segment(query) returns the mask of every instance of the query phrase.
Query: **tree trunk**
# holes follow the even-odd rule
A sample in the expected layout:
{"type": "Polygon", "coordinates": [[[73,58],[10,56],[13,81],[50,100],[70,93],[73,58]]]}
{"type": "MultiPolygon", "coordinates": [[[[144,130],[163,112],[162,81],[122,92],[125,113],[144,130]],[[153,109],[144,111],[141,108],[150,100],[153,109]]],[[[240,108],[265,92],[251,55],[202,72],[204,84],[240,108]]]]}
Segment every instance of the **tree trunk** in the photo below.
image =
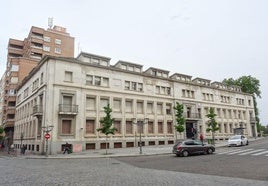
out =
{"type": "Polygon", "coordinates": [[[106,156],[108,154],[107,149],[107,134],[106,137],[106,156]]]}

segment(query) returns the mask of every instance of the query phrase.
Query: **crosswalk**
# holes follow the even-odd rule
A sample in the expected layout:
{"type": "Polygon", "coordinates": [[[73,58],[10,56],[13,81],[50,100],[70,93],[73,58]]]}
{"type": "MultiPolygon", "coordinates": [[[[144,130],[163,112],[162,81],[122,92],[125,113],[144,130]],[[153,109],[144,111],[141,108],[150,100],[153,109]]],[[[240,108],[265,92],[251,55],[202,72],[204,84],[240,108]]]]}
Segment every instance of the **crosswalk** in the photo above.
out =
{"type": "Polygon", "coordinates": [[[268,149],[260,149],[246,148],[248,149],[240,148],[236,148],[232,149],[228,148],[229,149],[222,149],[216,152],[215,154],[218,155],[233,155],[244,156],[248,155],[253,156],[264,156],[268,157],[268,149]]]}

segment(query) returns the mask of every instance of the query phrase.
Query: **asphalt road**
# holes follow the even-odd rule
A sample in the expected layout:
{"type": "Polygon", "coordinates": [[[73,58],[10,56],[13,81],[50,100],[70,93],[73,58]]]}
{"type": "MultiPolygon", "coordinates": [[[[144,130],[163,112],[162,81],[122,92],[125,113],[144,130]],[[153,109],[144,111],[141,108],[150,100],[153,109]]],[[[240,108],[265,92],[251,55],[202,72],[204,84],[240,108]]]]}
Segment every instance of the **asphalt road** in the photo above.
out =
{"type": "Polygon", "coordinates": [[[129,157],[121,157],[116,159],[120,161],[141,168],[146,168],[160,170],[174,171],[179,172],[194,173],[208,175],[213,175],[230,177],[250,179],[261,180],[268,181],[268,158],[267,154],[253,155],[251,154],[257,154],[263,151],[268,151],[268,145],[267,139],[256,141],[249,144],[251,145],[240,147],[228,147],[220,148],[216,149],[216,153],[212,155],[200,155],[185,157],[177,157],[173,154],[167,155],[151,156],[129,157]]]}

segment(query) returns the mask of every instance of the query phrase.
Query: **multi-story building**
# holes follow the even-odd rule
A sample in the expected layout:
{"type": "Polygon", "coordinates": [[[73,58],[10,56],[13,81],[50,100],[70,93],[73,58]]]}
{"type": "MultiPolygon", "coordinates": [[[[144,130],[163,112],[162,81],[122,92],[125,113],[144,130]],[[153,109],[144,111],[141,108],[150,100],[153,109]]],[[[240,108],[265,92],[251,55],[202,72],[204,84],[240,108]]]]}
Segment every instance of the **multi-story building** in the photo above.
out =
{"type": "Polygon", "coordinates": [[[226,139],[233,133],[236,128],[243,128],[245,136],[254,136],[256,132],[255,122],[250,119],[254,116],[253,96],[242,92],[240,87],[228,87],[221,83],[199,78],[194,79],[190,76],[176,73],[170,76],[168,71],[151,67],[143,72],[142,65],[119,60],[115,65],[110,65],[110,58],[86,53],[81,53],[76,59],[47,56],[42,59],[38,65],[22,83],[18,89],[17,96],[16,116],[14,140],[15,147],[19,148],[21,143],[27,145],[27,149],[37,153],[44,153],[44,135],[42,127],[54,125],[49,142],[49,153],[59,153],[66,142],[73,146],[74,151],[80,151],[88,149],[100,149],[105,148],[105,136],[95,130],[100,127],[100,121],[105,115],[103,107],[110,104],[112,111],[112,116],[115,120],[113,125],[117,130],[115,135],[109,137],[109,148],[122,148],[135,146],[139,141],[139,134],[142,133],[142,145],[161,145],[174,143],[174,139],[191,138],[196,134],[192,133],[193,129],[207,138],[211,138],[211,133],[206,132],[207,114],[210,107],[215,109],[220,130],[215,135],[218,140],[226,139]],[[175,121],[173,108],[176,102],[183,103],[186,122],[186,131],[180,135],[175,132],[174,127],[175,121]],[[140,119],[149,118],[142,128],[133,123],[133,118],[140,119]],[[22,143],[20,139],[21,134],[25,135],[22,143]]]}
{"type": "Polygon", "coordinates": [[[67,33],[65,28],[57,26],[55,26],[52,28],[44,29],[36,27],[32,27],[29,33],[28,37],[23,40],[9,39],[7,59],[6,70],[2,79],[2,86],[4,87],[1,94],[3,99],[1,110],[1,123],[4,127],[10,145],[12,143],[14,127],[15,117],[16,93],[16,89],[18,85],[38,63],[43,56],[48,55],[70,57],[74,57],[74,38],[67,33]]]}

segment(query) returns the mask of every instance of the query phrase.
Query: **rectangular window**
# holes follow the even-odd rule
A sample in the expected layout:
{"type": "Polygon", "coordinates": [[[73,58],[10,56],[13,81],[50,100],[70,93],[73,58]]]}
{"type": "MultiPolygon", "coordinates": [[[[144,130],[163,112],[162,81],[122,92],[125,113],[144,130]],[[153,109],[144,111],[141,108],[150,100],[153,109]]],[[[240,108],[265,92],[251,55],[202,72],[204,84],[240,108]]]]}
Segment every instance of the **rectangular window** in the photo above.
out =
{"type": "Polygon", "coordinates": [[[130,81],[125,81],[125,88],[126,90],[130,90],[130,81]]]}
{"type": "Polygon", "coordinates": [[[133,128],[132,121],[126,121],[126,134],[133,134],[133,128]]]}
{"type": "Polygon", "coordinates": [[[137,133],[143,133],[143,125],[137,125],[137,133]]]}
{"type": "Polygon", "coordinates": [[[166,113],[167,115],[171,115],[171,104],[167,103],[166,106],[166,113]]]}
{"type": "Polygon", "coordinates": [[[162,135],[163,131],[163,122],[158,122],[158,133],[161,133],[162,135]]]}
{"type": "Polygon", "coordinates": [[[96,86],[100,86],[101,84],[101,77],[97,76],[95,76],[95,84],[96,86]]]}
{"type": "Polygon", "coordinates": [[[44,36],[44,41],[46,42],[50,42],[50,37],[46,36],[44,36]]]}
{"type": "Polygon", "coordinates": [[[172,134],[173,132],[172,122],[170,121],[168,121],[167,124],[167,133],[172,134]]]}
{"type": "Polygon", "coordinates": [[[43,50],[49,52],[50,51],[50,47],[49,46],[45,46],[44,44],[43,49],[43,50]]]}
{"type": "Polygon", "coordinates": [[[61,45],[61,40],[59,39],[55,39],[55,44],[61,45]]]}
{"type": "Polygon", "coordinates": [[[148,132],[149,134],[153,134],[154,132],[154,125],[152,121],[149,121],[148,124],[148,132]]]}
{"type": "Polygon", "coordinates": [[[156,86],[156,94],[160,94],[160,86],[156,86]]]}
{"type": "Polygon", "coordinates": [[[101,110],[104,110],[104,106],[105,108],[109,103],[109,102],[108,98],[101,98],[100,101],[101,110]]]}
{"type": "Polygon", "coordinates": [[[71,134],[71,132],[72,120],[62,120],[62,134],[71,134]]]}
{"type": "Polygon", "coordinates": [[[130,113],[134,111],[131,110],[133,109],[132,106],[132,101],[131,100],[127,100],[125,106],[125,111],[130,113]]]}
{"type": "Polygon", "coordinates": [[[162,107],[163,107],[162,103],[157,103],[157,114],[162,114],[162,107]]]}
{"type": "Polygon", "coordinates": [[[86,109],[91,110],[96,110],[96,102],[95,98],[91,97],[87,97],[86,100],[86,109]]]}
{"type": "Polygon", "coordinates": [[[137,102],[137,113],[143,113],[143,102],[137,102]]]}
{"type": "Polygon", "coordinates": [[[86,75],[86,85],[92,85],[93,83],[93,76],[91,75],[86,75]]]}
{"type": "Polygon", "coordinates": [[[16,72],[19,71],[19,65],[16,65],[12,64],[11,69],[12,72],[16,72]]]}
{"type": "Polygon", "coordinates": [[[120,112],[121,110],[121,100],[117,99],[116,98],[113,102],[113,111],[115,111],[120,112]]]}
{"type": "Polygon", "coordinates": [[[65,71],[65,76],[64,80],[70,82],[72,82],[73,77],[73,73],[69,71],[65,71]]]}
{"type": "Polygon", "coordinates": [[[55,53],[60,54],[61,54],[61,49],[59,48],[55,48],[55,53]]]}
{"type": "Polygon", "coordinates": [[[137,90],[137,83],[135,82],[130,83],[132,84],[132,90],[137,90]]]}
{"type": "Polygon", "coordinates": [[[143,84],[142,83],[138,83],[138,91],[143,91],[143,84]]]}
{"type": "Polygon", "coordinates": [[[86,120],[86,134],[95,134],[95,120],[86,120]]]}
{"type": "Polygon", "coordinates": [[[121,134],[121,121],[114,121],[114,127],[118,130],[114,133],[121,134]]]}
{"type": "Polygon", "coordinates": [[[147,103],[147,112],[148,114],[152,114],[153,112],[153,103],[147,103]]]}

